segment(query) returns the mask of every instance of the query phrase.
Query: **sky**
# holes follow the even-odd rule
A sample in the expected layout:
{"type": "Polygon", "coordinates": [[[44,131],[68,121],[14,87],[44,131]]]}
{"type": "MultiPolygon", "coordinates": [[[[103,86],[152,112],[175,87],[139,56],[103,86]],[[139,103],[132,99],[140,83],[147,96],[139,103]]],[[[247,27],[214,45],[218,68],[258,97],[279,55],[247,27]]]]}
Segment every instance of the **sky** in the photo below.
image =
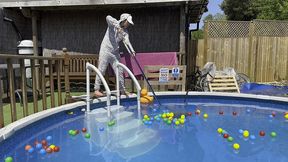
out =
{"type": "MultiPolygon", "coordinates": [[[[217,13],[222,13],[223,15],[223,11],[222,11],[219,6],[222,2],[224,0],[209,0],[208,7],[208,12],[204,13],[202,16],[202,18],[200,24],[200,28],[204,25],[203,22],[203,18],[204,18],[209,14],[215,15],[217,13]]],[[[191,30],[191,27],[194,28],[194,24],[192,25],[191,23],[190,28],[191,30]]]]}

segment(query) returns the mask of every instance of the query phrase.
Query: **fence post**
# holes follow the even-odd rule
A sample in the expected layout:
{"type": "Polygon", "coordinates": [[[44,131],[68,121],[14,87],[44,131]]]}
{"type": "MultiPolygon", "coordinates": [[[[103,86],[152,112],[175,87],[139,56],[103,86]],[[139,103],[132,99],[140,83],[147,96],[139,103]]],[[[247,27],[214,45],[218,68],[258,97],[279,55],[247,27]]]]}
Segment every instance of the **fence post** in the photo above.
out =
{"type": "Polygon", "coordinates": [[[26,75],[26,71],[25,66],[24,59],[20,59],[19,62],[20,60],[20,67],[21,79],[21,83],[22,99],[23,107],[24,111],[23,109],[24,113],[24,116],[28,116],[29,115],[28,110],[28,106],[27,91],[27,86],[26,75]]]}
{"type": "Polygon", "coordinates": [[[3,102],[2,101],[3,93],[2,89],[3,90],[2,80],[0,80],[0,128],[4,127],[4,122],[3,107],[3,102]]]}
{"type": "Polygon", "coordinates": [[[11,115],[12,122],[16,121],[17,119],[16,106],[15,91],[15,87],[14,83],[15,85],[14,76],[14,71],[12,61],[11,59],[7,59],[8,78],[9,84],[10,97],[10,101],[11,115]]]}
{"type": "Polygon", "coordinates": [[[254,70],[256,66],[256,59],[254,63],[252,62],[253,56],[253,42],[254,26],[253,21],[250,21],[249,28],[249,49],[248,64],[248,74],[250,79],[251,77],[251,80],[255,81],[255,74],[253,74],[255,70],[254,70]],[[254,68],[253,70],[252,67],[253,63],[255,67],[254,68]],[[254,75],[254,77],[251,76],[254,75]]]}
{"type": "Polygon", "coordinates": [[[204,53],[203,60],[203,64],[204,66],[207,61],[208,49],[208,39],[209,25],[209,21],[205,21],[204,26],[204,53]]]}
{"type": "Polygon", "coordinates": [[[70,59],[66,48],[63,48],[62,50],[64,54],[64,73],[65,89],[65,103],[69,103],[70,101],[71,96],[70,95],[70,90],[69,75],[69,61],[70,59]]]}

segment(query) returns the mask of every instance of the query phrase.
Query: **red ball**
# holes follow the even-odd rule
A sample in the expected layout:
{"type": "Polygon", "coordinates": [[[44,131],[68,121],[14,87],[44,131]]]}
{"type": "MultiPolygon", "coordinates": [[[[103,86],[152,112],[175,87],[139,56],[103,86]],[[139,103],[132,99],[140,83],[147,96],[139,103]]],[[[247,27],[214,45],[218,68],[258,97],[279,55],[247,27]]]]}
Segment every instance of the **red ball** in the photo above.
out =
{"type": "Polygon", "coordinates": [[[260,131],[259,134],[259,135],[263,137],[264,135],[265,137],[265,132],[264,131],[260,131]]]}
{"type": "Polygon", "coordinates": [[[228,138],[229,136],[229,135],[225,133],[226,134],[223,134],[224,139],[225,138],[228,138]]]}
{"type": "Polygon", "coordinates": [[[276,113],[274,112],[272,112],[272,116],[275,117],[276,115],[276,113]]]}
{"type": "Polygon", "coordinates": [[[56,146],[55,146],[53,150],[55,152],[59,152],[60,151],[60,147],[56,146]]]}
{"type": "Polygon", "coordinates": [[[53,151],[49,146],[46,150],[47,153],[52,153],[53,151]]]}
{"type": "Polygon", "coordinates": [[[85,132],[88,130],[86,128],[82,128],[82,132],[86,133],[85,132]]]}
{"type": "Polygon", "coordinates": [[[42,146],[47,146],[47,141],[46,140],[42,140],[41,142],[42,146]]]}
{"type": "Polygon", "coordinates": [[[232,113],[234,117],[235,116],[237,115],[237,112],[234,112],[232,113]]]}
{"type": "Polygon", "coordinates": [[[192,116],[192,112],[187,112],[187,116],[192,116]]]}
{"type": "Polygon", "coordinates": [[[224,115],[224,113],[225,112],[221,111],[220,110],[219,115],[224,115]]]}

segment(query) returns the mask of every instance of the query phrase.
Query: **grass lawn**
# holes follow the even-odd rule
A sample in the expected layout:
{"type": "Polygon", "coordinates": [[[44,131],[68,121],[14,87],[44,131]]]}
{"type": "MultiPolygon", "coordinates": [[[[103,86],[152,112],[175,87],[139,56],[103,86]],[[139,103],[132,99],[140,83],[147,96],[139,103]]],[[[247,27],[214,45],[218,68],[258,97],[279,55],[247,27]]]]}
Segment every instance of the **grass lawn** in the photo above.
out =
{"type": "MultiPolygon", "coordinates": [[[[10,123],[12,122],[11,119],[11,113],[10,104],[2,103],[5,105],[3,106],[4,124],[5,126],[10,123]]],[[[22,107],[18,101],[16,104],[17,121],[18,120],[24,117],[23,105],[22,107]]],[[[33,102],[29,102],[28,105],[28,111],[29,115],[34,113],[33,104],[33,102]]],[[[43,109],[42,103],[42,99],[39,99],[38,102],[38,112],[42,111],[43,109]]],[[[71,92],[71,96],[77,96],[85,94],[85,92],[71,92]]],[[[51,98],[49,95],[47,98],[47,107],[48,109],[51,108],[51,98]]],[[[55,106],[59,105],[58,104],[58,95],[55,91],[55,106]]],[[[62,99],[63,99],[62,103],[66,103],[64,102],[65,96],[65,92],[63,92],[62,95],[62,99]]]]}

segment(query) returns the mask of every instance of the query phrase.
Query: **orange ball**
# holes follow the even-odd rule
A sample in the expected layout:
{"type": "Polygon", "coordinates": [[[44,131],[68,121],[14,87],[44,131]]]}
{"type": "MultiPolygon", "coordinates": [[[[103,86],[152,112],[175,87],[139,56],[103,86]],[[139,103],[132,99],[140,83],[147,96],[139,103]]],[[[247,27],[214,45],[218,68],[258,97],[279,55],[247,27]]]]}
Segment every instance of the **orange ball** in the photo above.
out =
{"type": "Polygon", "coordinates": [[[26,145],[25,148],[26,152],[27,151],[32,148],[31,145],[26,145]]]}
{"type": "Polygon", "coordinates": [[[53,150],[55,152],[59,152],[60,151],[60,147],[56,146],[55,146],[53,150]]]}
{"type": "Polygon", "coordinates": [[[52,153],[53,151],[49,146],[46,150],[47,153],[52,153]]]}

